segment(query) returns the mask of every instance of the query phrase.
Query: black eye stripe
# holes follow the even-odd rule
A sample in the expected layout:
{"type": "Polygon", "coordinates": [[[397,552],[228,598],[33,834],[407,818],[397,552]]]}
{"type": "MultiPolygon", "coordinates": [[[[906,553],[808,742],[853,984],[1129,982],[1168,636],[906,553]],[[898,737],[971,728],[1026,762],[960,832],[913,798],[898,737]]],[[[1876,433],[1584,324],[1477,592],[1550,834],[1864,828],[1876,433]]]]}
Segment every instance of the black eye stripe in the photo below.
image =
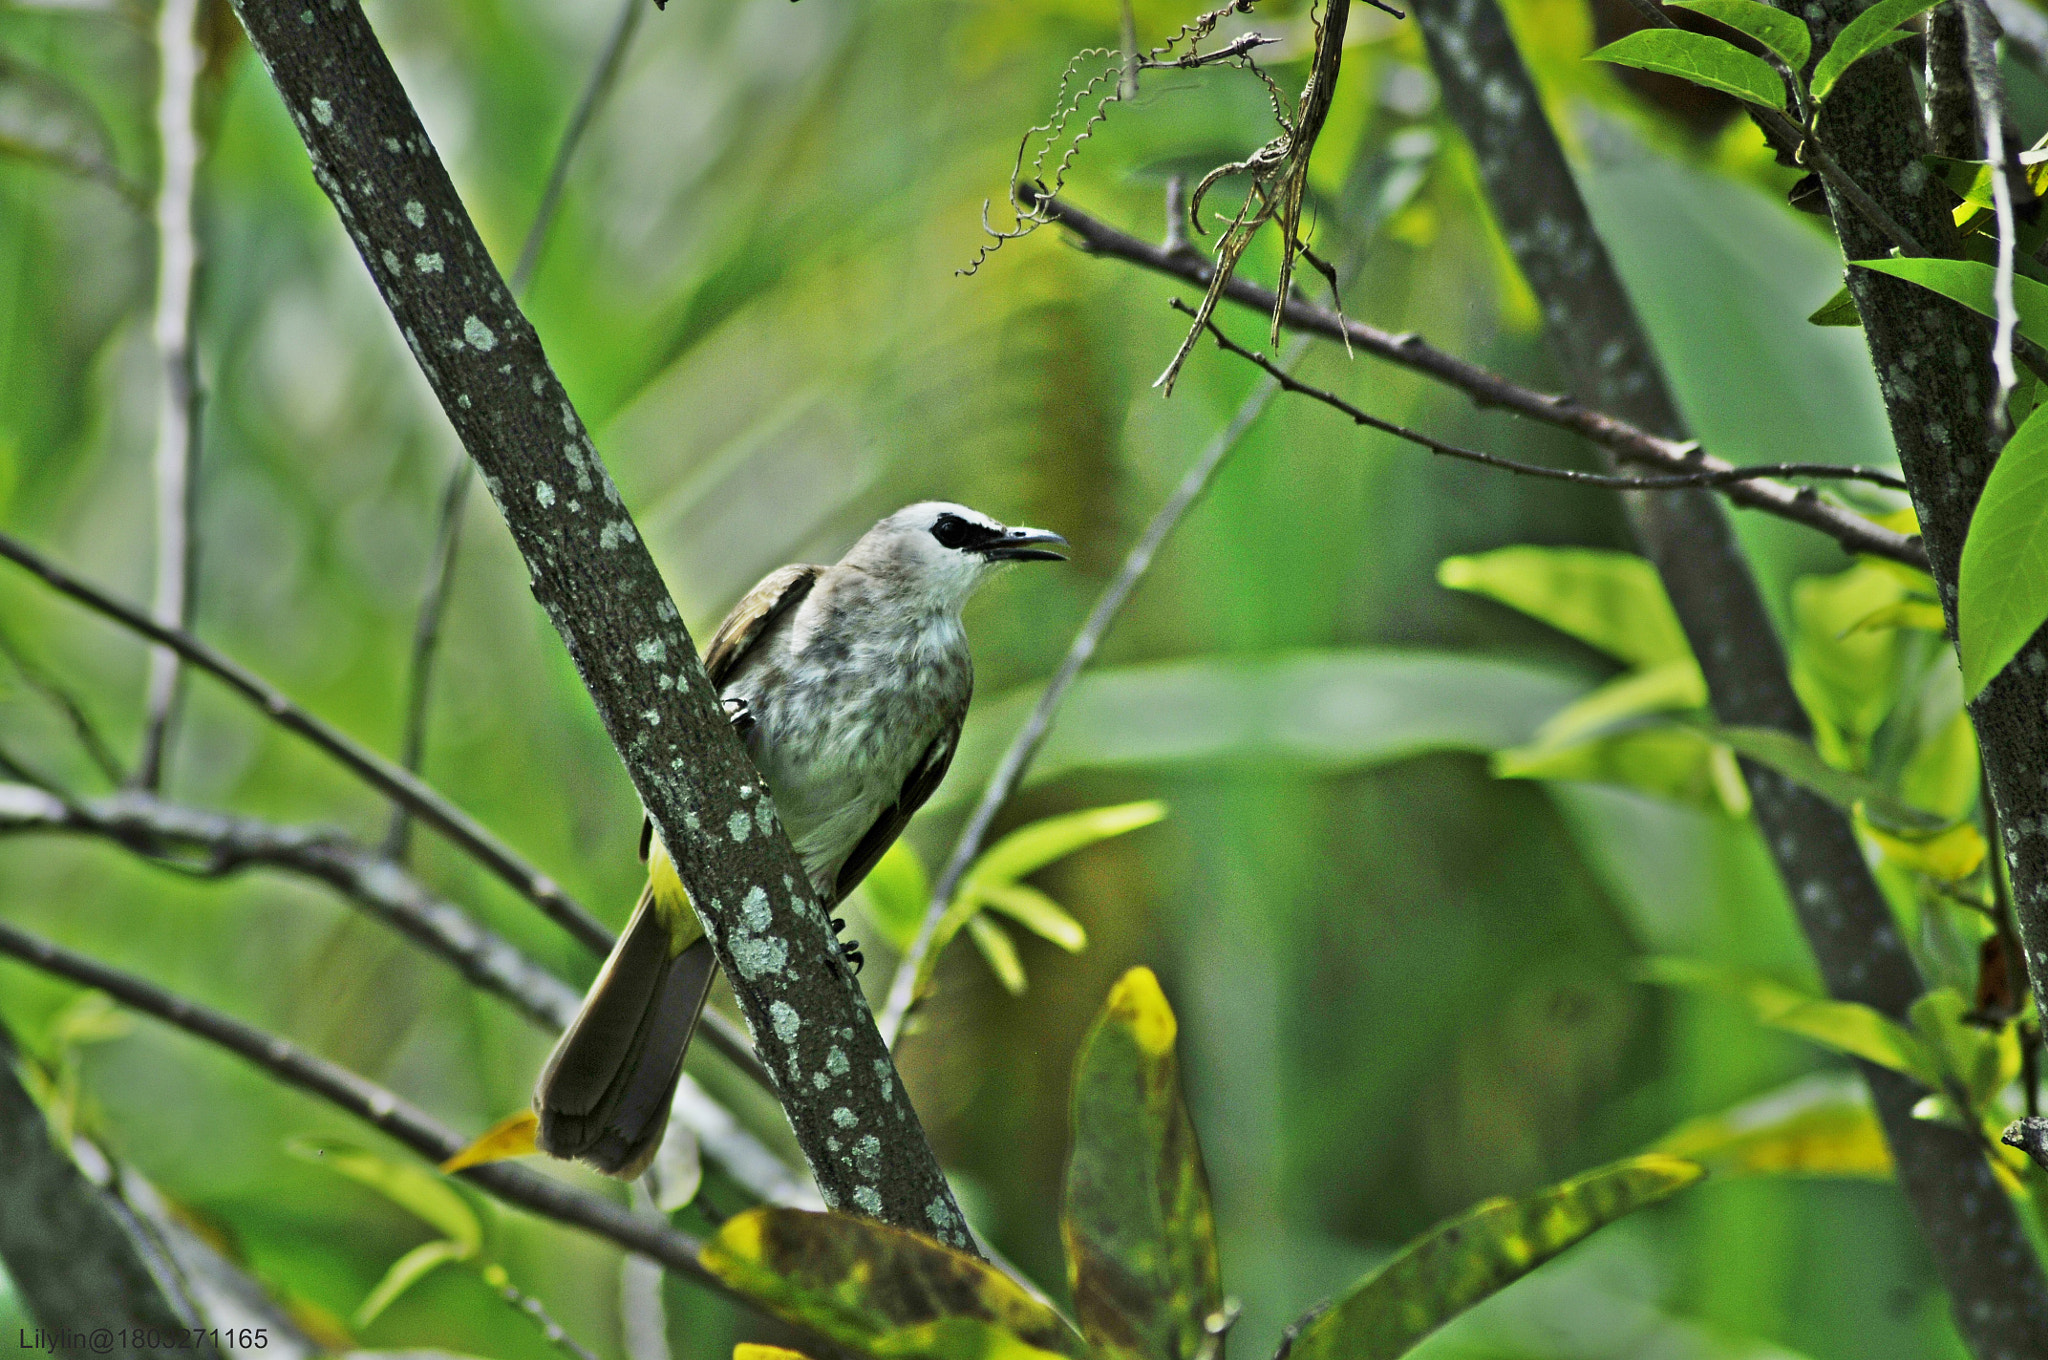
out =
{"type": "Polygon", "coordinates": [[[999,541],[1003,536],[1001,530],[969,521],[950,513],[939,515],[930,528],[933,538],[948,549],[972,549],[999,541]]]}

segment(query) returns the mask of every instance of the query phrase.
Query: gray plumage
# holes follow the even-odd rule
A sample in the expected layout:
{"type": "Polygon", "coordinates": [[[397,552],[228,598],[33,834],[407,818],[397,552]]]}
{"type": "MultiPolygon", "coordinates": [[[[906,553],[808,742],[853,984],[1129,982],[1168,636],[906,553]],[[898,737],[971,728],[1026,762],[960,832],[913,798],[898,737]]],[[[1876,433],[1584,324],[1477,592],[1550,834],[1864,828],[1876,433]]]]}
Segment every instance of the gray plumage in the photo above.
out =
{"type": "MultiPolygon", "coordinates": [[[[1065,541],[1046,531],[1007,527],[961,505],[925,501],[882,520],[831,567],[793,565],[771,573],[735,606],[714,635],[704,662],[822,902],[830,909],[858,884],[940,783],[952,758],[972,690],[972,666],[959,611],[979,586],[1008,563],[1061,558],[1047,546],[1065,541]]],[[[638,909],[536,1083],[537,1146],[553,1155],[583,1160],[608,1174],[633,1178],[648,1166],[661,1141],[685,1051],[713,976],[712,953],[691,919],[662,918],[655,880],[665,873],[671,902],[681,890],[664,855],[656,855],[638,909]]]]}

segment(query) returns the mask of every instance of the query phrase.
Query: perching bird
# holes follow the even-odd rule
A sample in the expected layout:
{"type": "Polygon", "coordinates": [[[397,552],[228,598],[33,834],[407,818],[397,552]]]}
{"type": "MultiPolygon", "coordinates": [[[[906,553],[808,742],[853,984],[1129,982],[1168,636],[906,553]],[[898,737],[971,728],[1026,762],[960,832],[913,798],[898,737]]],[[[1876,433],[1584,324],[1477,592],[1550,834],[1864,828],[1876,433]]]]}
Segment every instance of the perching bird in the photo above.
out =
{"type": "MultiPolygon", "coordinates": [[[[1059,534],[1003,525],[957,503],[923,502],[882,519],[833,566],[791,565],[771,573],[741,600],[716,631],[704,661],[823,906],[828,912],[860,882],[938,786],[953,755],[972,689],[972,665],[959,612],[980,585],[1010,562],[1063,559],[1059,534]]],[[[581,1159],[608,1174],[631,1179],[646,1169],[661,1141],[689,1040],[714,974],[711,950],[667,850],[644,824],[642,845],[650,877],[629,924],[539,1078],[534,1097],[537,1147],[557,1157],[581,1159]]],[[[846,945],[848,964],[858,967],[859,950],[846,945]]]]}

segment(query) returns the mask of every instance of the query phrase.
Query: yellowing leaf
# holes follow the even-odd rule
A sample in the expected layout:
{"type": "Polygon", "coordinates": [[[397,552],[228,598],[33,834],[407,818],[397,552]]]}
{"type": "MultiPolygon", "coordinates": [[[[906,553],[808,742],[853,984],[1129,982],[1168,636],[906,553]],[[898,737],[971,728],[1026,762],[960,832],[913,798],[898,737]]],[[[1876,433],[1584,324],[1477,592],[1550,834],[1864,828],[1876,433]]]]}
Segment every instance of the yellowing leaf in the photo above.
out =
{"type": "Polygon", "coordinates": [[[1073,1146],[1065,1187],[1062,1227],[1077,1318],[1091,1344],[1113,1357],[1194,1357],[1205,1340],[1203,1321],[1223,1306],[1209,1187],[1197,1140],[1181,1096],[1175,1047],[1178,1024],[1150,969],[1133,968],[1116,984],[1076,1058],[1073,1089],[1073,1146]]]}
{"type": "Polygon", "coordinates": [[[1723,809],[1738,816],[1748,812],[1747,790],[1733,761],[1703,733],[1691,725],[1665,724],[1619,732],[1566,747],[1529,746],[1500,751],[1490,763],[1496,777],[1616,784],[1705,809],[1723,809]]]}
{"type": "Polygon", "coordinates": [[[467,1257],[481,1246],[482,1227],[467,1201],[444,1180],[415,1165],[391,1161],[345,1141],[325,1138],[292,1139],[286,1146],[289,1153],[363,1184],[429,1224],[453,1241],[467,1257]]]}
{"type": "Polygon", "coordinates": [[[1049,1355],[1086,1356],[1086,1345],[1057,1315],[993,1266],[924,1237],[862,1217],[761,1207],[728,1220],[699,1256],[706,1269],[764,1311],[850,1349],[895,1360],[1040,1360],[1049,1355]]]}
{"type": "Polygon", "coordinates": [[[1947,626],[1941,606],[1934,601],[1908,599],[1885,605],[1860,619],[1849,629],[1851,633],[1869,630],[1894,629],[1909,629],[1946,634],[1947,626]]]}
{"type": "Polygon", "coordinates": [[[1660,1155],[1649,1155],[1621,1161],[1521,1199],[1496,1198],[1444,1223],[1410,1245],[1324,1311],[1302,1322],[1289,1360],[1393,1360],[1453,1317],[1502,1289],[1607,1224],[1673,1196],[1707,1174],[1697,1163],[1660,1155]]]}
{"type": "Polygon", "coordinates": [[[409,1288],[437,1267],[445,1263],[466,1259],[470,1253],[459,1242],[436,1240],[422,1244],[403,1255],[391,1266],[359,1307],[351,1320],[351,1325],[358,1331],[365,1329],[409,1288]]]}
{"type": "Polygon", "coordinates": [[[1888,1178],[1893,1169],[1888,1147],[1861,1079],[1847,1074],[1822,1074],[1802,1079],[1722,1113],[1687,1121],[1658,1142],[1649,1150],[1698,1162],[1716,1176],[1780,1174],[1888,1178]]]}
{"type": "Polygon", "coordinates": [[[538,1153],[536,1138],[538,1121],[535,1113],[529,1108],[506,1117],[487,1130],[463,1150],[439,1165],[441,1171],[449,1175],[472,1166],[538,1153]]]}
{"type": "Polygon", "coordinates": [[[1556,713],[1538,729],[1533,748],[1559,747],[1585,740],[1619,724],[1649,714],[1705,708],[1708,698],[1706,684],[1697,663],[1688,657],[1637,670],[1610,681],[1556,713]]]}
{"type": "Polygon", "coordinates": [[[1999,455],[1973,513],[1966,536],[1959,569],[1958,633],[1966,699],[1973,699],[2015,656],[2048,617],[2048,420],[2036,414],[2019,427],[1999,455]]]}
{"type": "Polygon", "coordinates": [[[1953,883],[1969,878],[1983,862],[1987,852],[1986,843],[1977,828],[1969,822],[1962,822],[1943,831],[1916,835],[1911,832],[1882,830],[1859,817],[1859,827],[1872,837],[1887,858],[1905,868],[1926,874],[1940,881],[1953,883]]]}
{"type": "Polygon", "coordinates": [[[1663,985],[1719,993],[1746,1005],[1758,1023],[1796,1034],[1825,1046],[1908,1075],[1933,1089],[1941,1085],[1936,1060],[1925,1044],[1914,1033],[1868,1005],[1813,997],[1762,975],[1688,959],[1659,957],[1643,960],[1642,971],[1646,979],[1663,985]]]}
{"type": "Polygon", "coordinates": [[[1439,565],[1437,578],[1444,587],[1482,594],[1536,618],[1631,666],[1644,667],[1691,658],[1691,650],[1653,565],[1634,554],[1587,549],[1516,546],[1473,556],[1448,558],[1439,565]]]}
{"type": "Polygon", "coordinates": [[[808,1356],[799,1351],[775,1346],[753,1343],[738,1343],[734,1349],[733,1360],[809,1360],[808,1356]]]}

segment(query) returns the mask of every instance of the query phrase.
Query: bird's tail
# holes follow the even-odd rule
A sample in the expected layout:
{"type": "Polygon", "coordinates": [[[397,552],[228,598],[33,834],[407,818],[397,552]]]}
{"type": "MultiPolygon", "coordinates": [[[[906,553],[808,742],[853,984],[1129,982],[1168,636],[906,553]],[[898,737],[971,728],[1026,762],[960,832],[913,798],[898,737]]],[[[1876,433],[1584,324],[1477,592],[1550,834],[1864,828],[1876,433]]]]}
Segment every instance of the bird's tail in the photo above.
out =
{"type": "Polygon", "coordinates": [[[556,1157],[579,1159],[610,1175],[630,1180],[645,1170],[660,1145],[686,1050],[717,970],[709,942],[701,936],[677,953],[670,924],[656,907],[651,882],[571,1025],[557,1044],[536,1085],[534,1104],[538,1117],[538,1148],[556,1157]]]}

